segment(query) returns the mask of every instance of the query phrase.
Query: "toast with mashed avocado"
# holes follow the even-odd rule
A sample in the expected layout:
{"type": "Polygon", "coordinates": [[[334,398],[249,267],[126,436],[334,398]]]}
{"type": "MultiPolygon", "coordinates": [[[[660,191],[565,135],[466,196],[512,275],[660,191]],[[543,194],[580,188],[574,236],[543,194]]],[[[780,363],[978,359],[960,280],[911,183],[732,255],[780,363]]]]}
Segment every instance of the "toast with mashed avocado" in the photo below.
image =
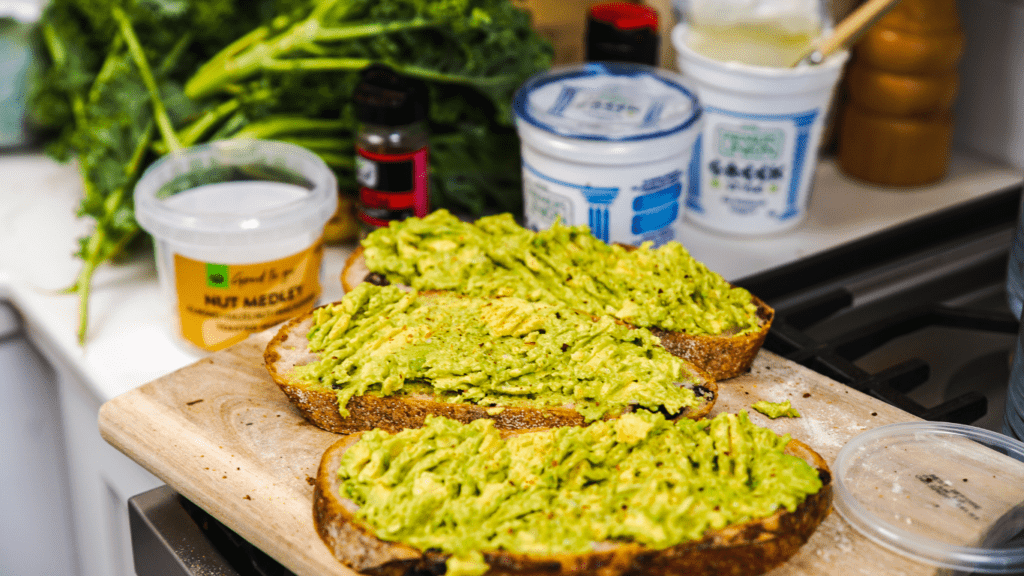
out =
{"type": "Polygon", "coordinates": [[[608,315],[632,325],[649,329],[659,337],[666,349],[705,370],[716,380],[732,378],[748,371],[770,328],[775,311],[745,289],[734,286],[693,258],[679,242],[669,242],[657,249],[646,243],[638,247],[606,244],[591,234],[587,227],[556,225],[536,233],[519,226],[508,213],[481,218],[474,222],[464,222],[442,209],[422,218],[410,218],[370,233],[349,257],[340,278],[346,292],[365,280],[379,285],[398,284],[421,290],[447,290],[475,296],[514,296],[533,301],[562,304],[596,315],[608,315]]]}
{"type": "Polygon", "coordinates": [[[448,292],[421,292],[363,283],[339,300],[286,323],[267,346],[264,357],[269,374],[309,421],[331,432],[346,433],[377,428],[391,431],[420,426],[428,415],[441,415],[464,422],[484,418],[493,420],[500,429],[515,429],[586,424],[641,409],[674,417],[700,418],[709,412],[717,396],[717,385],[705,372],[666,351],[649,331],[629,326],[612,318],[581,313],[563,305],[529,301],[514,297],[477,298],[448,292]]]}
{"type": "Polygon", "coordinates": [[[344,437],[323,454],[314,487],[314,522],[322,540],[342,563],[361,574],[402,576],[413,572],[455,576],[547,574],[553,576],[683,575],[756,575],[785,562],[807,540],[828,513],[831,502],[831,476],[826,461],[806,444],[752,424],[744,412],[698,421],[670,421],[658,414],[638,412],[588,426],[500,433],[491,422],[481,420],[466,424],[430,417],[422,428],[393,434],[378,430],[344,437]]]}

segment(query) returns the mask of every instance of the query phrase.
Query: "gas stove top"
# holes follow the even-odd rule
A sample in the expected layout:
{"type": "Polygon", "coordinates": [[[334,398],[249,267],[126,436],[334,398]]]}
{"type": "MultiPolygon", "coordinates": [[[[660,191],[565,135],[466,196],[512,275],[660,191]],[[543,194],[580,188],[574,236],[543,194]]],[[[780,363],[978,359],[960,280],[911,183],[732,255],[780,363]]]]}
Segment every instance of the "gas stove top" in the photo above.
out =
{"type": "Polygon", "coordinates": [[[971,424],[1001,433],[1010,358],[1019,325],[1006,304],[1005,282],[1008,253],[1015,227],[1022,188],[1018,186],[938,213],[797,262],[736,281],[775,307],[777,316],[765,348],[925,419],[971,424]]]}

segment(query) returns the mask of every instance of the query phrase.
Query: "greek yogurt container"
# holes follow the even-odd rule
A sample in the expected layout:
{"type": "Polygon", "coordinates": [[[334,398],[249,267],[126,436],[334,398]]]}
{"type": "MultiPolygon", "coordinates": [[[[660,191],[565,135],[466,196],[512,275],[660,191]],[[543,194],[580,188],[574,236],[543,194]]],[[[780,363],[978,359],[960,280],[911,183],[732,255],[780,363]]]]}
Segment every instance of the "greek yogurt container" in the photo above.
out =
{"type": "Polygon", "coordinates": [[[835,53],[821,64],[782,68],[750,65],[738,62],[719,62],[695,51],[688,42],[689,28],[683,22],[674,28],[672,37],[681,73],[692,81],[702,103],[705,114],[701,135],[694,147],[686,204],[686,219],[702,228],[725,235],[746,237],[765,236],[785,232],[798,226],[806,217],[822,135],[835,91],[848,56],[846,51],[835,53]]]}
{"type": "Polygon", "coordinates": [[[588,225],[594,235],[604,241],[635,244],[650,240],[657,246],[679,237],[688,167],[694,142],[700,132],[702,112],[696,95],[679,76],[665,70],[638,64],[596,62],[559,68],[534,76],[517,91],[513,103],[515,122],[521,142],[525,226],[533,230],[547,229],[557,220],[569,225],[588,225]]]}

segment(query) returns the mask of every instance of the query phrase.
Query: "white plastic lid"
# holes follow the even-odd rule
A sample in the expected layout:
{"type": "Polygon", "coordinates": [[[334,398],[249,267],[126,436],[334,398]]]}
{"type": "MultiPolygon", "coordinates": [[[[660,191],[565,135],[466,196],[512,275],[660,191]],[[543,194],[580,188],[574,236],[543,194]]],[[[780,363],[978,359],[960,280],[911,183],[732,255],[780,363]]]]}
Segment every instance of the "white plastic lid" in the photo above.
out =
{"type": "Polygon", "coordinates": [[[835,477],[835,507],[846,520],[868,538],[893,551],[919,561],[945,568],[979,573],[1008,574],[1024,572],[1024,544],[1020,537],[1024,524],[1024,443],[1003,435],[971,426],[932,422],[910,422],[883,426],[856,436],[842,448],[833,466],[835,477]]]}
{"type": "Polygon", "coordinates": [[[695,93],[687,87],[681,77],[665,70],[634,63],[592,62],[584,64],[557,68],[534,76],[520,87],[513,100],[513,109],[520,137],[542,150],[559,156],[594,155],[611,158],[633,155],[632,161],[650,161],[652,153],[657,159],[690,148],[698,134],[702,111],[695,93]]]}
{"type": "Polygon", "coordinates": [[[319,156],[304,148],[283,142],[259,140],[223,140],[197,146],[166,155],[147,168],[137,184],[134,192],[135,214],[140,226],[157,238],[190,245],[239,246],[273,242],[321,230],[336,211],[338,202],[336,177],[319,156]],[[190,201],[187,193],[204,192],[203,201],[190,201]]]}

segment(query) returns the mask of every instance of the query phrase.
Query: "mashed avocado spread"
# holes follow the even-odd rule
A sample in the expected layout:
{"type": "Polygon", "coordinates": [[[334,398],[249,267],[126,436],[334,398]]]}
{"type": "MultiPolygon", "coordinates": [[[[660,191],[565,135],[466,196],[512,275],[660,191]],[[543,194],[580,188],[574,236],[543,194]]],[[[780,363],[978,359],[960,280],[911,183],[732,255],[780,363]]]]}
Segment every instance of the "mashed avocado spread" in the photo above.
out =
{"type": "Polygon", "coordinates": [[[362,283],[338,302],[315,310],[308,338],[310,350],[319,353],[320,360],[295,369],[294,378],[336,390],[342,415],[347,415],[346,404],[352,396],[431,393],[440,401],[473,403],[497,408],[519,405],[542,406],[572,405],[588,422],[634,405],[675,415],[701,403],[694,391],[679,384],[699,381],[691,364],[668,353],[648,330],[631,328],[611,318],[579,313],[559,304],[534,303],[516,297],[474,298],[443,292],[426,294],[362,283]]]}
{"type": "Polygon", "coordinates": [[[438,549],[453,555],[448,562],[448,576],[482,574],[487,568],[480,551],[499,550],[527,554],[587,553],[595,542],[630,541],[657,550],[700,538],[707,530],[770,516],[780,508],[791,511],[823,486],[815,469],[801,459],[782,453],[790,438],[752,424],[744,411],[707,420],[668,421],[662,415],[640,412],[582,427],[567,427],[502,437],[488,419],[462,424],[440,417],[428,417],[425,427],[392,434],[377,430],[368,432],[344,454],[339,467],[340,495],[361,506],[355,515],[384,540],[403,542],[421,550],[438,549]]]}
{"type": "Polygon", "coordinates": [[[801,417],[800,413],[795,409],[791,405],[790,399],[777,403],[762,401],[755,402],[751,407],[755,410],[772,419],[783,417],[797,418],[801,417]]]}
{"type": "Polygon", "coordinates": [[[532,301],[565,303],[568,307],[600,315],[610,315],[636,326],[697,335],[750,332],[758,327],[757,309],[748,290],[730,286],[726,280],[691,257],[683,245],[672,241],[656,249],[647,243],[630,252],[621,246],[606,244],[591,234],[587,227],[556,225],[536,233],[519,226],[509,214],[484,217],[472,223],[464,222],[442,209],[421,218],[410,218],[373,232],[362,242],[367,267],[392,281],[422,290],[451,290],[476,296],[511,295],[532,301]]]}

